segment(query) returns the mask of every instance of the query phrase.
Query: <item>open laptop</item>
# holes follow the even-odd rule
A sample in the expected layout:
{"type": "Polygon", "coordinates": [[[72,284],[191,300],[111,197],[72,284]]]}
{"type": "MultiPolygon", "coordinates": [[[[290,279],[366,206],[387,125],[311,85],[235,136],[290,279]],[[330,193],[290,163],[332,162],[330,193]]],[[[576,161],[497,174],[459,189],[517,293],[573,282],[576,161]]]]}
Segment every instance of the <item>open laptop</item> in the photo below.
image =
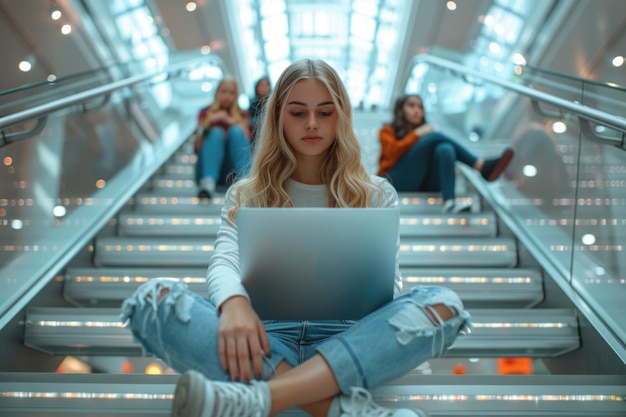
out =
{"type": "Polygon", "coordinates": [[[241,208],[237,214],[240,271],[243,283],[250,296],[253,307],[262,320],[358,320],[393,299],[395,268],[399,222],[398,208],[241,208]]]}

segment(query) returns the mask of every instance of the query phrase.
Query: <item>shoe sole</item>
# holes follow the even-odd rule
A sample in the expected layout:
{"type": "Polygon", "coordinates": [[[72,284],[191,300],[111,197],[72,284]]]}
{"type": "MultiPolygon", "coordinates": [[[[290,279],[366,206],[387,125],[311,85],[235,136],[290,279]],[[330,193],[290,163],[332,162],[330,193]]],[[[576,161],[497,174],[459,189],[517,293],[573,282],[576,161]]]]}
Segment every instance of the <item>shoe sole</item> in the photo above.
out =
{"type": "Polygon", "coordinates": [[[471,205],[467,205],[467,206],[464,205],[457,209],[456,208],[451,211],[450,214],[462,214],[471,213],[472,209],[472,207],[471,205]]]}
{"type": "Polygon", "coordinates": [[[513,157],[514,153],[513,149],[507,149],[500,158],[487,179],[489,182],[497,180],[506,168],[510,162],[513,157]]]}
{"type": "Polygon", "coordinates": [[[208,191],[203,191],[205,190],[201,191],[200,191],[197,196],[198,199],[203,199],[210,200],[212,196],[211,195],[208,191]]]}
{"type": "Polygon", "coordinates": [[[171,417],[200,417],[202,412],[205,400],[205,387],[204,378],[200,373],[193,371],[186,371],[179,379],[176,386],[172,408],[171,417]]]}

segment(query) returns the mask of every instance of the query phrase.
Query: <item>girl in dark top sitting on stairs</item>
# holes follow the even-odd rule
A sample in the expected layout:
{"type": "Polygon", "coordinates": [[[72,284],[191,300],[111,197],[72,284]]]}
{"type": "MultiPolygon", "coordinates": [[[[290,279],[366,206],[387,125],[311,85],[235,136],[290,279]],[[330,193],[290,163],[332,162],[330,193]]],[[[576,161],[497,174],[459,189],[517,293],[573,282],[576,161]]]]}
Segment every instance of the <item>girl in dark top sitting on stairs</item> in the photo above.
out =
{"type": "Polygon", "coordinates": [[[122,307],[122,321],[128,321],[134,335],[148,351],[161,358],[182,374],[176,387],[173,408],[173,416],[252,417],[274,416],[292,407],[299,407],[315,417],[374,416],[414,417],[427,415],[417,408],[386,408],[374,403],[368,389],[380,386],[402,376],[434,356],[440,356],[452,345],[458,334],[471,326],[470,317],[457,294],[448,288],[436,286],[419,286],[401,295],[402,279],[396,254],[394,300],[357,321],[262,321],[253,308],[240,278],[236,215],[239,207],[328,207],[337,208],[398,207],[398,194],[385,179],[368,174],[361,162],[360,146],[353,129],[350,101],[344,86],[335,70],[323,61],[306,59],[292,63],[282,73],[268,102],[249,174],[230,187],[226,194],[221,224],[207,272],[208,298],[194,294],[180,281],[157,279],[144,284],[122,307]]]}
{"type": "Polygon", "coordinates": [[[252,140],[254,142],[258,134],[259,121],[261,120],[263,109],[271,90],[270,80],[268,76],[263,76],[257,80],[254,86],[254,96],[251,101],[249,109],[252,140]]]}
{"type": "Polygon", "coordinates": [[[512,149],[506,149],[499,158],[483,160],[477,157],[459,143],[433,129],[430,125],[426,123],[422,99],[417,95],[406,95],[396,100],[393,110],[393,120],[379,131],[381,150],[378,175],[387,177],[397,191],[404,192],[441,191],[444,203],[442,209],[443,213],[459,213],[470,210],[469,205],[455,204],[455,162],[459,161],[478,170],[487,181],[496,181],[514,156],[512,149]]]}

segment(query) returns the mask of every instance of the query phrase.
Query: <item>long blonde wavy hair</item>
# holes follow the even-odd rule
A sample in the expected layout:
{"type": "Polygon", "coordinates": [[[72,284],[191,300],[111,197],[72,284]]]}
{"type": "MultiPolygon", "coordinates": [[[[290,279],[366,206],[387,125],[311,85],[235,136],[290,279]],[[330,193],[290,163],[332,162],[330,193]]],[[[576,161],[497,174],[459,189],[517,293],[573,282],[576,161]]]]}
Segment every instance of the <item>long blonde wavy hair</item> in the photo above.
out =
{"type": "Polygon", "coordinates": [[[234,77],[230,76],[226,76],[221,79],[215,91],[215,98],[213,102],[207,109],[207,114],[215,113],[220,110],[226,110],[229,114],[236,122],[238,124],[245,126],[247,122],[246,121],[243,115],[242,109],[239,106],[237,99],[239,95],[239,90],[237,81],[234,77]],[[222,109],[221,104],[218,99],[218,94],[220,90],[226,83],[232,83],[235,89],[235,98],[229,107],[222,109]]]}
{"type": "Polygon", "coordinates": [[[317,80],[324,84],[330,93],[338,114],[336,139],[329,149],[327,157],[321,168],[321,179],[328,188],[328,207],[368,207],[375,192],[382,196],[381,188],[373,182],[361,162],[361,149],[352,124],[352,109],[346,89],[335,70],[328,64],[321,60],[302,59],[289,65],[280,76],[268,100],[261,118],[261,129],[256,144],[250,172],[234,185],[236,204],[229,212],[229,217],[234,221],[239,207],[295,207],[288,193],[288,185],[296,166],[296,157],[285,136],[283,127],[286,102],[294,86],[301,80],[310,79],[317,80]]]}

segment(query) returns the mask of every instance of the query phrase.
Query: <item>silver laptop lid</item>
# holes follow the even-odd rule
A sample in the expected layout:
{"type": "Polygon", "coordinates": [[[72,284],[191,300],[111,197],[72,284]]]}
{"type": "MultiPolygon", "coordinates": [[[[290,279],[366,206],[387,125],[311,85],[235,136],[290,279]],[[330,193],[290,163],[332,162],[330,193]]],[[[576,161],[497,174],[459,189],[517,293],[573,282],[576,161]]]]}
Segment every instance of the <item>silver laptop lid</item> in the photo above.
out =
{"type": "Polygon", "coordinates": [[[239,257],[242,280],[251,298],[252,305],[262,320],[314,320],[359,319],[383,305],[393,298],[395,265],[397,252],[399,213],[397,208],[365,208],[361,209],[329,208],[242,208],[238,211],[239,257]]]}

